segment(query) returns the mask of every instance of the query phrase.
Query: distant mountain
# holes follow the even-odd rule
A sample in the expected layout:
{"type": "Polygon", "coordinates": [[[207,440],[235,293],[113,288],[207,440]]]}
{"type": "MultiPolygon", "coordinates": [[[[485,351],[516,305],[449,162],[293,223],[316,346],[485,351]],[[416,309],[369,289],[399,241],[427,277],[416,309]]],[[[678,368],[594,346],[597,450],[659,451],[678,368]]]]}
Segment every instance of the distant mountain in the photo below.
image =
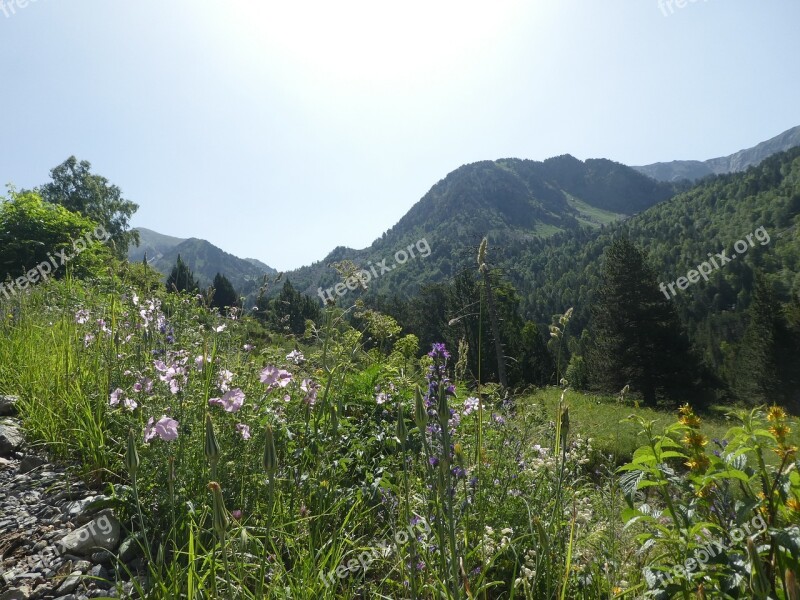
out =
{"type": "Polygon", "coordinates": [[[691,181],[695,181],[709,175],[741,172],[754,165],[758,164],[768,157],[778,152],[785,151],[800,145],[800,126],[797,126],[751,148],[745,149],[725,157],[715,158],[704,161],[690,160],[679,160],[642,166],[633,166],[634,169],[659,181],[674,182],[687,179],[691,181]]]}
{"type": "Polygon", "coordinates": [[[673,196],[675,192],[673,185],[656,181],[624,165],[603,159],[578,160],[568,154],[540,162],[512,158],[474,163],[462,166],[437,183],[400,221],[367,249],[357,250],[341,247],[334,249],[324,260],[288,273],[287,277],[297,289],[312,295],[337,283],[339,278],[330,263],[349,259],[362,268],[379,264],[385,258],[387,267],[393,266],[395,254],[424,239],[430,247],[430,256],[408,260],[402,266],[402,275],[386,272],[369,285],[373,290],[404,295],[411,294],[422,284],[441,280],[451,276],[464,266],[474,264],[476,251],[482,237],[489,235],[494,247],[499,248],[509,241],[545,237],[586,226],[597,228],[630,216],[673,196]]]}
{"type": "Polygon", "coordinates": [[[242,259],[224,251],[205,240],[194,238],[185,239],[164,235],[145,228],[138,228],[141,242],[139,247],[129,247],[128,260],[132,262],[142,261],[146,255],[149,264],[166,277],[175,265],[179,254],[190,268],[202,286],[209,286],[218,272],[225,275],[241,295],[251,294],[257,289],[265,275],[274,276],[278,271],[255,259],[242,259]]]}

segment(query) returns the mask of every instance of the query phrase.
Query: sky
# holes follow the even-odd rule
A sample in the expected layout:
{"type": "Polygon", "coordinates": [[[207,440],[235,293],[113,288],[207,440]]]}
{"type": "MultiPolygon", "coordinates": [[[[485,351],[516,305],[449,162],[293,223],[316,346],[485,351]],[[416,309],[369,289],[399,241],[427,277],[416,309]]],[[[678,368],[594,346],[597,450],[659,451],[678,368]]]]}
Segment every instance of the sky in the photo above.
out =
{"type": "Polygon", "coordinates": [[[465,163],[509,157],[539,160],[567,153],[581,159],[602,157],[633,165],[678,159],[704,159],[731,154],[800,124],[800,3],[796,0],[432,0],[216,1],[0,0],[0,84],[5,118],[0,119],[0,183],[27,189],[48,182],[50,170],[73,154],[122,189],[124,197],[140,205],[132,224],[172,236],[202,238],[238,256],[256,258],[282,271],[323,259],[337,245],[364,249],[399,220],[438,180],[465,163]]]}

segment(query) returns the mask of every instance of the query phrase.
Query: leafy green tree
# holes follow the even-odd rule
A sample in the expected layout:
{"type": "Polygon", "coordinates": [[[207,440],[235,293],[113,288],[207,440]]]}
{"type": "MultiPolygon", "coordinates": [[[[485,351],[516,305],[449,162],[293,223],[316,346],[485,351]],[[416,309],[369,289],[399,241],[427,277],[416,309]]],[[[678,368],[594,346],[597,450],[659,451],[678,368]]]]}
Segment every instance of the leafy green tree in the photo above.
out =
{"type": "Polygon", "coordinates": [[[73,212],[78,212],[103,226],[109,234],[110,244],[119,258],[125,258],[130,243],[139,244],[139,236],[137,231],[129,229],[129,220],[138,208],[137,204],[123,198],[120,188],[112,184],[104,177],[91,173],[91,164],[87,161],[79,161],[71,155],[65,162],[50,171],[52,181],[44,185],[38,190],[47,202],[60,205],[73,212]]]}
{"type": "Polygon", "coordinates": [[[236,291],[230,281],[224,275],[217,273],[213,281],[213,287],[214,291],[211,306],[221,309],[225,308],[238,306],[239,299],[236,291]]]}
{"type": "Polygon", "coordinates": [[[105,263],[110,256],[108,251],[95,237],[96,224],[87,218],[66,209],[46,202],[37,193],[12,191],[9,198],[0,203],[0,277],[14,279],[30,273],[28,280],[63,276],[70,268],[76,275],[84,275],[94,271],[105,263]],[[30,272],[38,268],[38,276],[30,272]]]}
{"type": "Polygon", "coordinates": [[[192,272],[189,268],[183,261],[180,255],[178,255],[176,263],[167,279],[166,286],[168,291],[187,292],[193,293],[198,291],[199,286],[192,272]]]}
{"type": "Polygon", "coordinates": [[[654,404],[658,396],[672,394],[688,386],[694,361],[672,304],[659,290],[657,280],[647,261],[646,253],[624,237],[618,237],[606,251],[602,282],[591,311],[592,319],[593,344],[590,349],[590,374],[592,383],[605,392],[616,393],[629,384],[633,390],[641,394],[646,403],[654,404]]]}

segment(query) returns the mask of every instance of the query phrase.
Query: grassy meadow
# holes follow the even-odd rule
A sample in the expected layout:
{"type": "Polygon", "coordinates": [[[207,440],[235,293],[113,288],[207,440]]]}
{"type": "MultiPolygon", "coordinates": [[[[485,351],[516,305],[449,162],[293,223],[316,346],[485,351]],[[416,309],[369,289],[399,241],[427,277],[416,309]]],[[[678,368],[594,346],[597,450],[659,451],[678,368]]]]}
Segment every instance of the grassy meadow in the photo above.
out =
{"type": "Polygon", "coordinates": [[[139,544],[148,571],[137,582],[145,598],[509,598],[796,598],[800,511],[795,421],[776,408],[744,410],[737,416],[695,414],[688,404],[677,411],[638,407],[631,397],[601,397],[553,387],[509,396],[493,385],[475,386],[453,380],[455,358],[442,345],[421,349],[413,335],[375,346],[386,323],[374,317],[363,332],[352,328],[346,317],[355,307],[328,306],[320,323],[308,322],[305,337],[271,333],[235,310],[222,314],[207,307],[203,297],[167,294],[141,265],[127,265],[115,274],[92,281],[67,280],[48,283],[0,304],[0,393],[18,395],[27,437],[71,465],[88,483],[111,496],[116,515],[139,544]],[[744,523],[765,524],[746,540],[734,534],[744,523]]]}

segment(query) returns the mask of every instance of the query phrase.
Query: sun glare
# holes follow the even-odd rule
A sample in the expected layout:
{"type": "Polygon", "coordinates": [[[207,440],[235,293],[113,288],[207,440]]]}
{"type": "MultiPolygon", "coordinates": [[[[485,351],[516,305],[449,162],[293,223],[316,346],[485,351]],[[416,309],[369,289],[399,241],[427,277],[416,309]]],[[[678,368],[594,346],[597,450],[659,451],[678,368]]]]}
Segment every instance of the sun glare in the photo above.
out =
{"type": "Polygon", "coordinates": [[[306,2],[265,4],[257,0],[245,0],[232,6],[238,11],[239,27],[243,27],[258,38],[267,56],[281,62],[285,68],[297,69],[344,84],[408,83],[468,67],[471,56],[495,42],[514,21],[514,16],[523,5],[519,2],[506,1],[494,3],[460,2],[452,0],[394,3],[359,0],[343,2],[306,2]]]}

